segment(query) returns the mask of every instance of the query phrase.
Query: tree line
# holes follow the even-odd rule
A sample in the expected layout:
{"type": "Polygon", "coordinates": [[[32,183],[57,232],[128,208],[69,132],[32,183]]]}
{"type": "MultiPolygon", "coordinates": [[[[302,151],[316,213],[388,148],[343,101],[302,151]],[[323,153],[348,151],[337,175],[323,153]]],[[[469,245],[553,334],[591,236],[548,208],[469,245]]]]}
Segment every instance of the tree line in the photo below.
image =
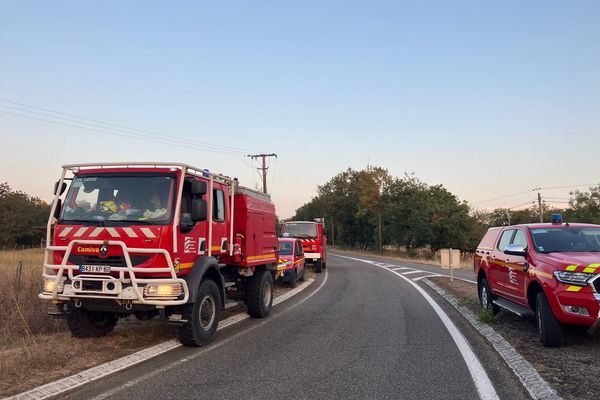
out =
{"type": "MultiPolygon", "coordinates": [[[[475,209],[440,185],[428,185],[413,175],[394,177],[384,168],[371,166],[361,170],[347,169],[317,188],[317,196],[296,210],[293,220],[312,220],[318,217],[325,217],[330,240],[339,245],[363,249],[380,249],[387,245],[410,253],[423,248],[430,249],[433,254],[441,248],[451,247],[465,251],[473,251],[489,227],[513,224],[539,222],[539,211],[537,207],[516,211],[501,209],[485,211],[475,209]]],[[[545,221],[548,222],[550,213],[562,213],[567,221],[600,223],[600,186],[591,188],[588,192],[572,192],[568,208],[556,209],[544,208],[545,221]]]]}
{"type": "Polygon", "coordinates": [[[39,244],[41,238],[45,237],[45,226],[47,222],[50,211],[50,206],[44,201],[20,191],[13,190],[7,183],[0,183],[0,246],[6,246],[25,245],[27,246],[39,244]]]}

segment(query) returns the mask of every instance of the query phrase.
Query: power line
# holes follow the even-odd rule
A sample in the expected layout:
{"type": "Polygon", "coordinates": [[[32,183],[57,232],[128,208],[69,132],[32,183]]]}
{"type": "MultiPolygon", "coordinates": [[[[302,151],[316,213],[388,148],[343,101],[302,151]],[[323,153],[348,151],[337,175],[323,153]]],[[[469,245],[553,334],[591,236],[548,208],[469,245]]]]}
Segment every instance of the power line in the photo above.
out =
{"type": "Polygon", "coordinates": [[[185,145],[171,142],[164,140],[149,138],[142,138],[122,133],[115,132],[83,126],[74,125],[31,116],[0,110],[0,113],[8,114],[21,117],[50,123],[62,126],[87,130],[117,136],[129,138],[131,139],[148,141],[156,143],[169,145],[188,149],[192,148],[194,149],[214,152],[231,155],[241,155],[241,153],[230,151],[205,148],[198,145],[185,145]]]}
{"type": "Polygon", "coordinates": [[[526,190],[528,191],[519,192],[507,195],[494,198],[474,203],[475,205],[480,204],[490,202],[492,201],[504,199],[516,196],[525,194],[530,193],[533,191],[531,190],[526,190]]]}
{"type": "Polygon", "coordinates": [[[164,134],[156,132],[134,128],[109,122],[57,111],[0,98],[0,102],[18,105],[36,110],[44,111],[44,113],[7,105],[2,103],[0,106],[6,108],[66,121],[86,125],[123,132],[125,130],[130,134],[144,136],[149,136],[160,139],[165,139],[174,140],[182,143],[211,148],[216,150],[235,151],[241,154],[248,151],[247,149],[226,145],[216,144],[164,134]],[[58,117],[57,115],[65,116],[71,118],[66,118],[58,117]],[[84,121],[91,121],[91,123],[84,121]]]}

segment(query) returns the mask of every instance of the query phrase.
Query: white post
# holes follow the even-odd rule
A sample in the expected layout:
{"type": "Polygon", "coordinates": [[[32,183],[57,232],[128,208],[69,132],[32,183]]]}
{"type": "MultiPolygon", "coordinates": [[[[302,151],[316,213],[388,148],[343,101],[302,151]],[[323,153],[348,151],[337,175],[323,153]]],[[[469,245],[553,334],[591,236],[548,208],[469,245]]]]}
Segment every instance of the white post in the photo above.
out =
{"type": "Polygon", "coordinates": [[[185,176],[187,171],[186,166],[181,166],[181,174],[180,183],[178,189],[178,193],[176,199],[174,216],[173,229],[173,253],[177,253],[177,235],[179,227],[180,219],[180,214],[182,198],[183,186],[184,186],[185,176]]]}
{"type": "Polygon", "coordinates": [[[231,184],[231,189],[230,212],[230,227],[229,250],[229,256],[233,256],[234,245],[233,240],[234,234],[234,205],[235,207],[234,201],[235,189],[236,181],[232,179],[231,184]]]}
{"type": "Polygon", "coordinates": [[[208,222],[208,257],[212,256],[212,241],[213,219],[213,190],[214,178],[211,172],[210,176],[209,187],[209,194],[208,217],[209,215],[208,222]]]}
{"type": "Polygon", "coordinates": [[[452,283],[453,281],[453,271],[452,248],[450,248],[449,251],[449,261],[450,275],[450,279],[452,283]]]}

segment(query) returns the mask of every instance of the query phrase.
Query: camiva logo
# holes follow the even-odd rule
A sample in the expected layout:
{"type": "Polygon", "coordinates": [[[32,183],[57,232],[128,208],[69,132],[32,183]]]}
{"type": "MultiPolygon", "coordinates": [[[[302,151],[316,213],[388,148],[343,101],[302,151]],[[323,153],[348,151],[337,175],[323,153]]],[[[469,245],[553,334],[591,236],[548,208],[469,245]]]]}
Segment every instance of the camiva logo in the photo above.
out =
{"type": "Polygon", "coordinates": [[[100,249],[99,248],[87,247],[77,247],[77,252],[80,253],[99,253],[100,251],[100,249]]]}

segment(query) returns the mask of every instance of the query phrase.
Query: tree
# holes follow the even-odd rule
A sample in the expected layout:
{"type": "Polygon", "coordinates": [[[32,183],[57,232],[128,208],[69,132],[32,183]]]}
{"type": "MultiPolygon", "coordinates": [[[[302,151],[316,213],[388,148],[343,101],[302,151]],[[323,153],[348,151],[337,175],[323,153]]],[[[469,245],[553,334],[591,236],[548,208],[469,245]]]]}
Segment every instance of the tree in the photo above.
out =
{"type": "Polygon", "coordinates": [[[600,223],[600,185],[590,187],[589,191],[587,192],[576,191],[571,193],[571,198],[569,202],[572,211],[570,221],[575,222],[595,223],[596,224],[600,223]]]}
{"type": "Polygon", "coordinates": [[[43,201],[35,197],[30,196],[20,191],[13,191],[7,183],[0,183],[0,225],[2,228],[0,231],[0,244],[5,245],[29,245],[38,243],[43,236],[43,232],[34,229],[34,227],[44,226],[47,221],[50,210],[50,206],[43,201]]]}

